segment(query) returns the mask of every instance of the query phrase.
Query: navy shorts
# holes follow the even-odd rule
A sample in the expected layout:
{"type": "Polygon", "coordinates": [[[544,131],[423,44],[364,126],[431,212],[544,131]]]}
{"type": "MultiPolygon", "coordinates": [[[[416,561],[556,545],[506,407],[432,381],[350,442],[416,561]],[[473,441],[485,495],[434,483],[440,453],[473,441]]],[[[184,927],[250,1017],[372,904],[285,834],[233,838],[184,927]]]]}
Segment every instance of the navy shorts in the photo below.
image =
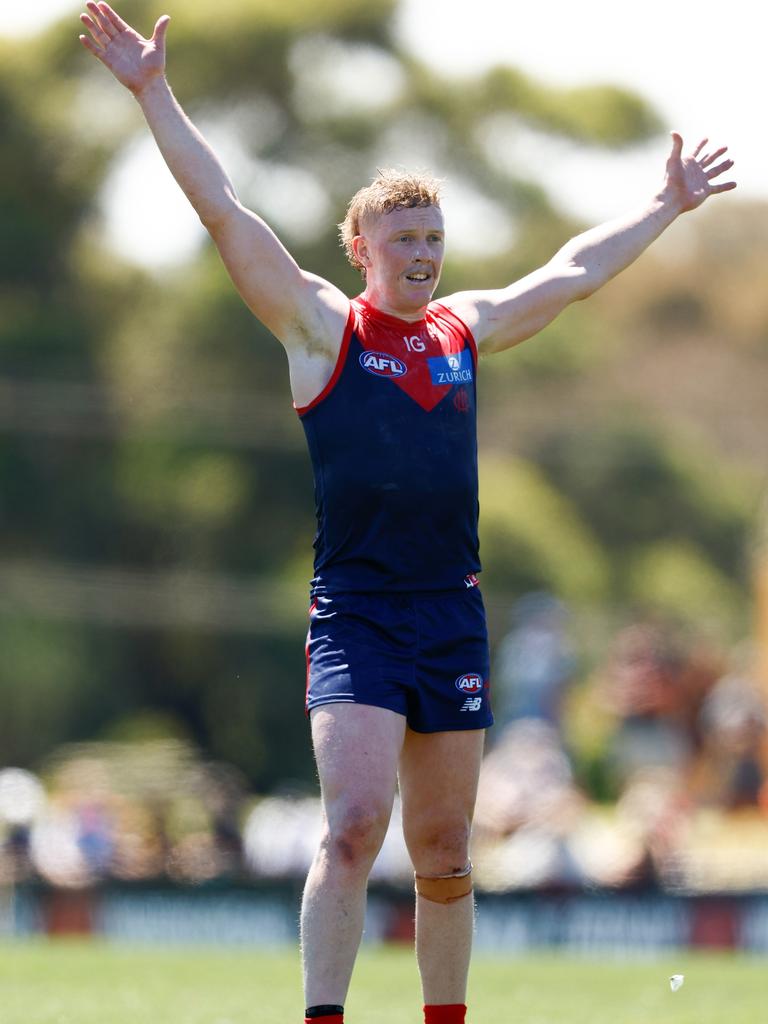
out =
{"type": "Polygon", "coordinates": [[[489,693],[489,653],[485,611],[478,586],[466,590],[426,594],[383,594],[351,593],[317,596],[312,602],[307,643],[307,712],[329,703],[357,703],[385,708],[405,716],[411,729],[423,733],[486,728],[493,723],[489,693]]]}

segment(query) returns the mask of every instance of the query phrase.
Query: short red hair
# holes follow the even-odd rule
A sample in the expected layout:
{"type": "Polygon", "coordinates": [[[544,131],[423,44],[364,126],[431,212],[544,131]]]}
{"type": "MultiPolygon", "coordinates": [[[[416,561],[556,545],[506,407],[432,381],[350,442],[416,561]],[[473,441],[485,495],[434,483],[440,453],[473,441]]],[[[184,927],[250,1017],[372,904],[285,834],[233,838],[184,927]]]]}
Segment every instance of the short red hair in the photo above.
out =
{"type": "Polygon", "coordinates": [[[380,169],[371,183],[358,191],[350,201],[344,221],[339,224],[340,238],[350,264],[364,274],[364,268],[355,255],[352,240],[361,233],[361,226],[366,217],[392,212],[397,209],[432,206],[440,207],[440,195],[441,181],[425,173],[401,171],[393,169],[380,169]]]}

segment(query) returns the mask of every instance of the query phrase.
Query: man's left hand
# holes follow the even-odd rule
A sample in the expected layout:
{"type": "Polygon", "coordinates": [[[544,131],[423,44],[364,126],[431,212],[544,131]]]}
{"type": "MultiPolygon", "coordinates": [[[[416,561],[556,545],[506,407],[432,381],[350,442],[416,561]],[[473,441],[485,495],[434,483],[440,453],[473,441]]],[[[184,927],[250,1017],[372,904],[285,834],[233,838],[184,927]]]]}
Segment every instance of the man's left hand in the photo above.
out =
{"type": "Polygon", "coordinates": [[[690,211],[698,207],[711,195],[729,191],[736,187],[736,181],[715,183],[717,178],[734,166],[731,159],[719,160],[728,151],[726,146],[715,149],[707,148],[708,139],[703,139],[691,155],[682,156],[683,141],[678,132],[672,132],[673,143],[671,153],[667,161],[665,181],[660,198],[677,204],[681,212],[690,211]]]}

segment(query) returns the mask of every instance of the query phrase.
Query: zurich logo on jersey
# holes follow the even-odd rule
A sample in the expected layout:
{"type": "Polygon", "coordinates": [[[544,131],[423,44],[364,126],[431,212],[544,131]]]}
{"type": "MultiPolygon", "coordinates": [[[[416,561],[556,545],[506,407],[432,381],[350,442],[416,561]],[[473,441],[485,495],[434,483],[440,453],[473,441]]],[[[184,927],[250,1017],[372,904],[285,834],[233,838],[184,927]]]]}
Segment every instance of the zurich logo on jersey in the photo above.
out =
{"type": "Polygon", "coordinates": [[[441,386],[468,383],[473,380],[473,363],[470,351],[466,348],[460,352],[429,358],[428,363],[433,385],[441,386]]]}
{"type": "Polygon", "coordinates": [[[483,689],[483,677],[476,673],[467,673],[456,679],[455,684],[456,688],[463,693],[469,695],[479,694],[483,689]]]}
{"type": "Polygon", "coordinates": [[[360,365],[368,372],[377,376],[396,378],[405,375],[408,369],[405,363],[396,357],[386,353],[367,351],[361,354],[359,358],[360,365]]]}

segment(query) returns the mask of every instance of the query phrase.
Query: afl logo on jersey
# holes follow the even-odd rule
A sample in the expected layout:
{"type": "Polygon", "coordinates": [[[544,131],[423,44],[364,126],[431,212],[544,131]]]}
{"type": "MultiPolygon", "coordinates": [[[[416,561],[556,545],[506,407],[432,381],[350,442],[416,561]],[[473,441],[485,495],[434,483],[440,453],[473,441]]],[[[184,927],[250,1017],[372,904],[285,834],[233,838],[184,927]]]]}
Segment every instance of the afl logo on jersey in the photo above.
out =
{"type": "Polygon", "coordinates": [[[408,369],[405,363],[394,356],[385,353],[370,351],[366,351],[361,354],[359,358],[360,365],[368,372],[377,376],[395,378],[405,375],[408,369]]]}
{"type": "Polygon", "coordinates": [[[481,693],[483,689],[483,677],[476,673],[468,673],[459,677],[455,682],[456,688],[461,692],[468,695],[472,695],[481,693]]]}

